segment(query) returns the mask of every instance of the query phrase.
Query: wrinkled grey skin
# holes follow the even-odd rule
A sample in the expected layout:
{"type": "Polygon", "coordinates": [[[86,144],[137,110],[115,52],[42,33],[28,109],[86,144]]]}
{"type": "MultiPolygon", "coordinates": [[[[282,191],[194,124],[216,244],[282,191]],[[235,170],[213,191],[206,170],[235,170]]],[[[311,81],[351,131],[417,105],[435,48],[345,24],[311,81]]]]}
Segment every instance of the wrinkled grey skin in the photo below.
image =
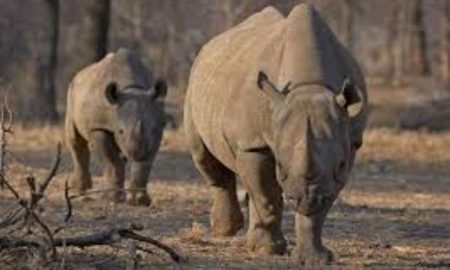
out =
{"type": "Polygon", "coordinates": [[[114,202],[121,202],[124,198],[124,192],[125,166],[126,160],[131,163],[130,190],[126,195],[126,199],[129,204],[148,206],[152,202],[146,191],[146,186],[153,161],[159,147],[165,123],[164,106],[164,99],[167,88],[165,82],[161,80],[153,81],[151,74],[145,68],[137,57],[125,49],[121,49],[115,53],[110,53],[102,60],[83,69],[76,75],[71,83],[68,91],[67,108],[65,123],[65,139],[72,156],[74,168],[71,178],[71,187],[82,194],[93,186],[89,169],[90,153],[97,155],[104,168],[103,175],[105,184],[103,188],[113,190],[104,194],[104,199],[114,202]]]}
{"type": "Polygon", "coordinates": [[[270,7],[252,16],[241,24],[215,38],[203,47],[192,69],[185,103],[184,116],[185,132],[194,163],[202,175],[212,187],[214,200],[211,212],[212,234],[220,236],[234,235],[243,225],[243,218],[236,195],[236,174],[240,178],[250,197],[250,218],[246,241],[249,249],[267,254],[282,254],[287,250],[281,227],[284,195],[296,210],[296,222],[297,244],[292,256],[301,264],[310,266],[326,264],[332,260],[332,253],[322,243],[321,235],[323,223],[330,207],[347,180],[357,150],[361,145],[368,112],[364,79],[355,61],[339,43],[314,10],[308,5],[301,4],[292,10],[288,17],[284,18],[278,11],[270,7]]]}

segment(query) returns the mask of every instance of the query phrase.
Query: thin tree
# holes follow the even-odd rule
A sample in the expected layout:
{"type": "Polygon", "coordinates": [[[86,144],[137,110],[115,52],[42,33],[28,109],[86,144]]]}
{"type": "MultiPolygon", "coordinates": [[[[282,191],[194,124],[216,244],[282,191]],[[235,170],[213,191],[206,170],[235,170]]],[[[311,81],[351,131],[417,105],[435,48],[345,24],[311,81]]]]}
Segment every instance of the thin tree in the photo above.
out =
{"type": "Polygon", "coordinates": [[[390,57],[391,61],[391,70],[390,74],[392,83],[400,83],[403,77],[404,73],[404,42],[405,37],[404,33],[405,23],[405,6],[404,2],[395,2],[393,6],[391,18],[389,24],[393,26],[389,28],[388,37],[388,42],[389,46],[388,50],[390,57]]]}
{"type": "Polygon", "coordinates": [[[409,58],[411,62],[409,66],[410,66],[410,73],[413,75],[428,75],[430,72],[430,68],[428,62],[427,55],[427,51],[426,32],[424,19],[423,2],[422,0],[411,0],[407,2],[410,4],[410,12],[411,16],[410,25],[411,25],[410,32],[410,56],[409,58]]]}
{"type": "Polygon", "coordinates": [[[449,27],[450,21],[450,1],[443,1],[442,18],[443,33],[441,35],[441,46],[440,50],[441,64],[441,79],[447,83],[450,83],[450,25],[449,27]]]}
{"type": "Polygon", "coordinates": [[[83,9],[85,13],[85,32],[84,41],[83,41],[87,48],[91,50],[90,56],[87,58],[90,58],[90,62],[96,61],[100,59],[107,53],[108,47],[108,36],[110,21],[110,14],[111,4],[110,0],[82,0],[81,2],[83,9]]]}
{"type": "Polygon", "coordinates": [[[351,50],[353,46],[353,11],[354,5],[353,0],[343,0],[342,3],[342,35],[343,41],[347,48],[351,50]]]}
{"type": "Polygon", "coordinates": [[[43,61],[36,70],[37,82],[38,89],[35,89],[36,93],[35,99],[30,104],[30,119],[23,119],[26,120],[35,120],[45,122],[56,122],[58,118],[56,107],[56,98],[55,75],[57,67],[57,61],[59,38],[59,0],[46,0],[45,2],[49,17],[49,32],[47,52],[42,56],[45,57],[43,61]]]}

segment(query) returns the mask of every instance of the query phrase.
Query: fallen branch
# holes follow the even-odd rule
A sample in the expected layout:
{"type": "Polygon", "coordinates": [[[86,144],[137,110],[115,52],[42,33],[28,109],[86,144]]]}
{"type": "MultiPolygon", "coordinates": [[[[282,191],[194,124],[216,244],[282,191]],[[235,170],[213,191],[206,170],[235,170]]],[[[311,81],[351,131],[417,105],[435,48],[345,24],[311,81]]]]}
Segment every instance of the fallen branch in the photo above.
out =
{"type": "MultiPolygon", "coordinates": [[[[137,234],[133,229],[137,227],[133,225],[126,225],[116,228],[108,228],[95,233],[73,237],[66,238],[62,237],[54,238],[51,246],[55,248],[58,247],[67,247],[71,246],[76,247],[83,248],[102,245],[111,245],[119,242],[123,239],[133,240],[150,244],[160,249],[168,254],[175,262],[180,262],[181,258],[173,249],[162,243],[150,237],[137,234]]],[[[42,243],[36,240],[13,239],[8,237],[0,238],[0,250],[12,248],[29,247],[33,247],[38,248],[42,247],[42,243]]],[[[140,250],[153,254],[153,252],[141,247],[140,250]]]]}
{"type": "Polygon", "coordinates": [[[147,236],[140,235],[130,230],[121,230],[123,231],[119,231],[119,233],[122,237],[136,240],[148,243],[157,247],[169,254],[174,261],[179,262],[180,262],[180,257],[174,250],[158,241],[154,239],[147,236]]]}

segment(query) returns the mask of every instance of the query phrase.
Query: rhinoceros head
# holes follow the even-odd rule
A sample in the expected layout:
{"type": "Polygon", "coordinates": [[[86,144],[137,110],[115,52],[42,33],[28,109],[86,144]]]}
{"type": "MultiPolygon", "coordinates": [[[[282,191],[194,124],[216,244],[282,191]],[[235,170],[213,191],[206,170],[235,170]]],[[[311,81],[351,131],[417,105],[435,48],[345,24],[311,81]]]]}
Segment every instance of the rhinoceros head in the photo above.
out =
{"type": "Polygon", "coordinates": [[[119,89],[118,83],[112,82],[107,86],[105,94],[108,101],[115,109],[115,119],[113,129],[115,140],[119,148],[128,159],[138,161],[146,161],[152,154],[157,151],[165,124],[164,105],[163,100],[167,91],[167,84],[162,80],[157,80],[155,84],[149,89],[144,89],[140,86],[132,85],[119,89]]]}
{"type": "Polygon", "coordinates": [[[336,94],[321,83],[299,84],[291,87],[289,83],[281,90],[277,89],[264,72],[260,72],[258,76],[258,87],[269,96],[273,103],[273,150],[276,162],[277,179],[289,201],[293,202],[299,212],[306,214],[316,213],[324,208],[329,207],[346,181],[356,149],[350,139],[350,121],[363,110],[363,105],[361,93],[349,80],[345,80],[340,91],[336,94]]]}

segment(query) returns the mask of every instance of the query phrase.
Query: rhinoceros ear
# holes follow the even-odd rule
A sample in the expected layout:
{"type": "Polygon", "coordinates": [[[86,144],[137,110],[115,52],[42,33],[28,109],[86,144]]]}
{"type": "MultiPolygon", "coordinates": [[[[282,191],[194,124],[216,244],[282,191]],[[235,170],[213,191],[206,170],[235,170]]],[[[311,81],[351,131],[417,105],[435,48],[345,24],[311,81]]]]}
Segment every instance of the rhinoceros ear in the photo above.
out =
{"type": "Polygon", "coordinates": [[[155,84],[154,87],[154,88],[151,93],[152,97],[152,99],[165,98],[165,97],[167,93],[167,83],[162,79],[158,79],[155,84]]]}
{"type": "Polygon", "coordinates": [[[357,86],[353,84],[349,78],[346,78],[343,83],[341,89],[340,93],[336,95],[336,101],[340,106],[344,108],[349,112],[349,117],[353,117],[359,114],[362,110],[363,104],[363,100],[361,90],[357,86]]]}
{"type": "Polygon", "coordinates": [[[117,104],[119,101],[119,94],[118,87],[117,83],[113,82],[111,83],[109,83],[106,88],[105,95],[109,103],[115,105],[113,104],[117,104]]]}
{"type": "Polygon", "coordinates": [[[275,85],[271,82],[270,81],[266,73],[262,71],[259,71],[257,81],[257,86],[266,94],[271,98],[273,102],[278,103],[282,102],[287,91],[289,84],[283,90],[283,91],[278,90],[275,85]]]}

